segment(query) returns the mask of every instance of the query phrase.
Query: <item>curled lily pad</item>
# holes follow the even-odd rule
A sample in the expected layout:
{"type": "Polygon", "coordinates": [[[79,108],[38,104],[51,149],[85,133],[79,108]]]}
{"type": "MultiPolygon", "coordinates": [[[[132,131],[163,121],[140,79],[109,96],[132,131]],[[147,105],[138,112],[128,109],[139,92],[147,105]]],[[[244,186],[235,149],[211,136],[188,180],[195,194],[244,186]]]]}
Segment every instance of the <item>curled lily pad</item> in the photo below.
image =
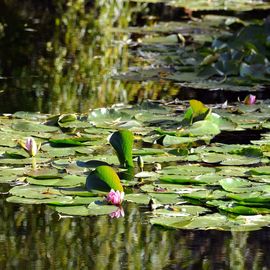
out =
{"type": "Polygon", "coordinates": [[[86,180],[86,189],[91,190],[110,191],[110,189],[118,190],[122,192],[124,190],[123,189],[122,185],[118,176],[112,167],[104,165],[101,166],[98,166],[94,171],[90,173],[86,180]]]}
{"type": "Polygon", "coordinates": [[[191,124],[197,121],[203,120],[211,113],[211,109],[207,107],[201,102],[197,100],[190,100],[190,107],[187,111],[184,116],[184,121],[189,124],[191,124]]]}
{"type": "Polygon", "coordinates": [[[109,141],[115,150],[120,163],[123,167],[134,167],[132,156],[132,152],[134,137],[131,131],[127,130],[121,130],[113,133],[110,138],[109,141]]]}

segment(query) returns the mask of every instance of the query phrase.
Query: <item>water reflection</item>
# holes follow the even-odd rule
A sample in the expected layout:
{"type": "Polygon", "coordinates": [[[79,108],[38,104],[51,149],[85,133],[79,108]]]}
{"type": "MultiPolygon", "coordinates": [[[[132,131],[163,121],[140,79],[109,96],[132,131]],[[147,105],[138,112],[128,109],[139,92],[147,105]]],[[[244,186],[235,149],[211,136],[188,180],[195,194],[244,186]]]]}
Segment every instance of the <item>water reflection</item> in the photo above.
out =
{"type": "Polygon", "coordinates": [[[50,4],[27,0],[22,6],[20,1],[2,1],[1,5],[0,34],[0,80],[1,112],[14,112],[19,110],[48,112],[52,113],[65,112],[84,112],[91,108],[105,106],[118,102],[139,101],[145,98],[157,98],[158,93],[165,88],[160,82],[130,83],[112,79],[111,76],[117,71],[126,71],[130,60],[128,55],[127,46],[131,33],[114,32],[113,28],[121,29],[126,28],[136,19],[135,11],[142,9],[142,4],[135,4],[128,1],[120,0],[85,1],[81,0],[57,1],[50,4]],[[14,8],[20,5],[20,9],[14,8]]]}
{"type": "Polygon", "coordinates": [[[2,221],[0,225],[0,269],[110,269],[216,269],[269,269],[270,263],[267,254],[269,242],[269,230],[265,230],[262,234],[258,232],[247,233],[243,232],[237,233],[210,231],[185,231],[163,230],[148,224],[146,216],[142,213],[147,209],[140,209],[125,205],[126,217],[118,219],[112,219],[108,216],[83,218],[67,218],[61,219],[50,209],[41,206],[21,206],[6,203],[1,199],[1,211],[2,221]]]}

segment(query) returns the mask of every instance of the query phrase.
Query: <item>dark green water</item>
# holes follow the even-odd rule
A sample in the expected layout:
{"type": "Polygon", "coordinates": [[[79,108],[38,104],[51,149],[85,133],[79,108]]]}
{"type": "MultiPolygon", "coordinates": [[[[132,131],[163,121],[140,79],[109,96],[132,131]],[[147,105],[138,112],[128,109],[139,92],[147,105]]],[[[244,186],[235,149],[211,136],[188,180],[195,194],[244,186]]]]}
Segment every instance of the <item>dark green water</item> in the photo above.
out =
{"type": "MultiPolygon", "coordinates": [[[[85,8],[83,1],[0,1],[0,111],[4,113],[19,111],[38,111],[51,113],[66,112],[86,112],[91,108],[105,106],[119,102],[137,102],[146,98],[160,98],[163,89],[162,97],[173,97],[177,95],[179,88],[171,84],[157,82],[129,83],[111,79],[111,75],[118,71],[126,71],[130,61],[127,46],[131,37],[129,33],[112,31],[113,27],[124,28],[135,23],[148,10],[145,4],[133,4],[123,1],[97,1],[95,5],[90,0],[85,8]]],[[[164,230],[150,225],[144,214],[147,209],[125,205],[125,218],[111,219],[107,216],[95,218],[61,218],[47,207],[37,206],[16,205],[5,202],[5,195],[0,196],[0,269],[177,269],[231,269],[235,270],[254,269],[270,269],[270,260],[268,254],[268,249],[270,242],[270,229],[247,233],[237,232],[164,230]]],[[[5,191],[5,187],[1,187],[0,191],[5,191]]]]}

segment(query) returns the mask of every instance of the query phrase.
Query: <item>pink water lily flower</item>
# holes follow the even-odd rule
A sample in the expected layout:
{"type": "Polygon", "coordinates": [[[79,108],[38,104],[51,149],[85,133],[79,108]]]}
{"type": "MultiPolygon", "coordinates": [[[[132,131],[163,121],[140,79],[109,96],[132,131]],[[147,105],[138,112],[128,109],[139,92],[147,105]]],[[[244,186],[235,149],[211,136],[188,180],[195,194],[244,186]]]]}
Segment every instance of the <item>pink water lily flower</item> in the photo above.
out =
{"type": "Polygon", "coordinates": [[[122,207],[118,207],[117,210],[116,210],[109,214],[111,218],[118,218],[123,217],[125,216],[124,209],[122,207]]]}
{"type": "Polygon", "coordinates": [[[243,102],[244,104],[248,105],[252,105],[256,103],[256,96],[251,94],[247,95],[249,96],[246,96],[243,102]]]}
{"type": "Polygon", "coordinates": [[[115,192],[114,189],[110,189],[112,190],[110,191],[106,198],[107,202],[112,204],[115,205],[121,205],[122,202],[124,198],[124,192],[121,192],[117,190],[115,192]]]}

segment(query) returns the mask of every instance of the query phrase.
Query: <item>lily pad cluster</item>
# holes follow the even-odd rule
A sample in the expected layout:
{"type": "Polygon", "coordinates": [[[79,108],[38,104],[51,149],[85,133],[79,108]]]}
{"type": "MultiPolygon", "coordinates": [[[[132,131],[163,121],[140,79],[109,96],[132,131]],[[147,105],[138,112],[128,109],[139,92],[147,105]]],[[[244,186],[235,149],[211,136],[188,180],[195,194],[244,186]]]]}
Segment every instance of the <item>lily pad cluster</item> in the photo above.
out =
{"type": "MultiPolygon", "coordinates": [[[[198,22],[191,22],[188,24],[178,23],[180,24],[173,23],[165,24],[159,23],[155,26],[140,29],[146,35],[138,41],[137,51],[131,51],[136,57],[141,59],[148,64],[148,68],[136,68],[132,67],[127,73],[117,76],[124,80],[155,80],[159,79],[173,81],[189,87],[203,89],[220,89],[233,91],[248,90],[252,87],[256,89],[269,85],[270,69],[270,27],[269,18],[258,22],[244,21],[236,17],[220,16],[207,15],[198,22]],[[159,30],[164,28],[164,31],[159,30]]],[[[129,29],[137,33],[138,29],[129,29]]]]}
{"type": "Polygon", "coordinates": [[[136,2],[159,3],[163,3],[170,6],[175,7],[181,7],[197,11],[200,10],[231,10],[246,11],[254,9],[265,9],[270,8],[270,4],[265,1],[256,0],[252,1],[244,0],[218,0],[214,1],[202,0],[188,0],[190,1],[182,0],[132,0],[136,2]]]}
{"type": "Polygon", "coordinates": [[[47,204],[61,215],[78,216],[109,215],[113,217],[120,217],[124,215],[125,204],[130,203],[142,204],[148,206],[149,221],[153,224],[166,227],[185,229],[254,230],[270,225],[270,127],[269,121],[270,109],[270,101],[258,101],[254,104],[248,105],[241,103],[206,106],[195,99],[188,102],[174,103],[156,102],[145,102],[140,105],[128,106],[114,106],[110,108],[94,109],[87,114],[59,115],[54,116],[40,114],[19,112],[12,115],[2,115],[0,119],[0,146],[1,155],[0,182],[11,185],[7,202],[26,204],[47,204]],[[41,146],[39,152],[32,158],[19,143],[29,137],[34,138],[37,144],[41,146]],[[111,189],[125,193],[121,209],[116,205],[109,204],[106,197],[111,189]],[[32,168],[34,158],[36,166],[32,168]]]}

